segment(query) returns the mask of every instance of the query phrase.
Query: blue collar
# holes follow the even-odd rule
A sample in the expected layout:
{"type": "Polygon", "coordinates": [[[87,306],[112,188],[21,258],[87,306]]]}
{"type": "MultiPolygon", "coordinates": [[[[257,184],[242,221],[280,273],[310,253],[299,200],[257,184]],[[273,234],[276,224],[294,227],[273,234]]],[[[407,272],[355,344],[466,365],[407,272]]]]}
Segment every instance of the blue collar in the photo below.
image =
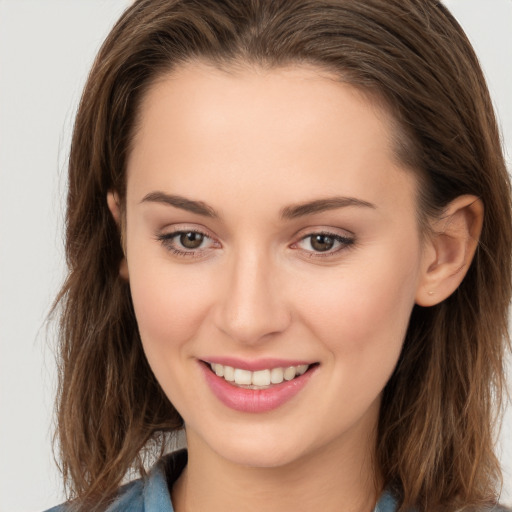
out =
{"type": "MultiPolygon", "coordinates": [[[[107,512],[174,512],[171,500],[169,489],[172,484],[180,475],[187,462],[187,455],[186,450],[180,450],[161,459],[155,464],[145,479],[137,480],[129,484],[122,489],[118,499],[108,508],[107,512]]],[[[381,496],[373,511],[374,512],[397,512],[397,500],[389,491],[385,491],[381,496]]]]}
{"type": "MultiPolygon", "coordinates": [[[[120,489],[116,499],[111,504],[105,512],[174,512],[169,490],[181,473],[187,462],[187,450],[180,450],[164,457],[155,464],[145,478],[136,480],[125,485],[120,489]]],[[[381,496],[373,512],[397,512],[397,501],[390,492],[385,491],[381,496]]],[[[70,512],[70,505],[63,504],[46,511],[49,512],[70,512]]]]}

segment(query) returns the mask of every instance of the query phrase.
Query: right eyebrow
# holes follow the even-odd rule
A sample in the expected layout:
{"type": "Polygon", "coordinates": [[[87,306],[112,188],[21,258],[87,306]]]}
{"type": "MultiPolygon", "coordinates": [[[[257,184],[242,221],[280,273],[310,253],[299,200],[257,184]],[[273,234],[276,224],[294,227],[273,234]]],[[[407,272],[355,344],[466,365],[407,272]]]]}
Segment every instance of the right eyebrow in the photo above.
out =
{"type": "Polygon", "coordinates": [[[148,194],[142,199],[141,203],[146,202],[153,202],[166,204],[189,212],[211,218],[219,218],[218,214],[212,207],[201,201],[194,201],[178,195],[170,195],[160,191],[156,191],[148,194]]]}

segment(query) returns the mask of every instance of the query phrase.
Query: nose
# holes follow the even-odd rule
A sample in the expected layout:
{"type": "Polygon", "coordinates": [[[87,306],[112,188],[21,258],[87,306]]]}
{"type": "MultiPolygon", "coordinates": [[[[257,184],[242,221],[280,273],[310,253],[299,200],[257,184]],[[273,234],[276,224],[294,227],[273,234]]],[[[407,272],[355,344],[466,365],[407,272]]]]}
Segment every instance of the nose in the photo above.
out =
{"type": "Polygon", "coordinates": [[[246,249],[242,254],[234,255],[226,271],[227,277],[224,281],[215,316],[217,328],[234,340],[246,344],[257,344],[270,337],[286,330],[291,322],[291,313],[284,296],[284,292],[280,282],[278,270],[269,257],[256,250],[246,249]]]}

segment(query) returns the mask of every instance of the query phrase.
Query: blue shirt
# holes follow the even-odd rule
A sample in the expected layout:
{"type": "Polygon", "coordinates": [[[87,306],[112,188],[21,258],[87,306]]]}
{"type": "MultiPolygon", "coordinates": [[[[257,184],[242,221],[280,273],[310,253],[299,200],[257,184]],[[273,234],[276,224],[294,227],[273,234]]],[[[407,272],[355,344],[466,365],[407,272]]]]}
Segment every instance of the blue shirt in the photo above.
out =
{"type": "MultiPolygon", "coordinates": [[[[169,491],[170,484],[176,480],[187,463],[187,454],[185,450],[181,450],[159,460],[152,468],[145,478],[136,480],[122,487],[117,498],[108,508],[106,512],[174,512],[169,491]]],[[[396,512],[397,502],[390,493],[384,492],[380,498],[373,512],[396,512]]],[[[68,508],[65,503],[46,511],[48,512],[66,512],[68,508]]]]}

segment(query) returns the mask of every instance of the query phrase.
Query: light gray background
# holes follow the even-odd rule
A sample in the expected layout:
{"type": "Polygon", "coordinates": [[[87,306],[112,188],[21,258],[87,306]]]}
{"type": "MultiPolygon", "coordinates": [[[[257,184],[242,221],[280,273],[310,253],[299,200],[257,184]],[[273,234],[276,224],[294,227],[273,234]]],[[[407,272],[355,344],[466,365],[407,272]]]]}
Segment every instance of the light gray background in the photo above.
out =
{"type": "MultiPolygon", "coordinates": [[[[51,419],[55,380],[55,368],[51,349],[52,331],[47,332],[43,322],[64,274],[62,225],[65,190],[65,168],[72,123],[79,95],[94,56],[110,27],[128,4],[130,0],[0,0],[0,512],[37,511],[62,501],[63,494],[51,452],[51,419]]],[[[445,0],[466,30],[481,59],[497,109],[507,150],[509,167],[512,159],[512,0],[445,0]]],[[[501,437],[502,459],[506,471],[503,501],[512,506],[512,414],[509,407],[501,437]]]]}

